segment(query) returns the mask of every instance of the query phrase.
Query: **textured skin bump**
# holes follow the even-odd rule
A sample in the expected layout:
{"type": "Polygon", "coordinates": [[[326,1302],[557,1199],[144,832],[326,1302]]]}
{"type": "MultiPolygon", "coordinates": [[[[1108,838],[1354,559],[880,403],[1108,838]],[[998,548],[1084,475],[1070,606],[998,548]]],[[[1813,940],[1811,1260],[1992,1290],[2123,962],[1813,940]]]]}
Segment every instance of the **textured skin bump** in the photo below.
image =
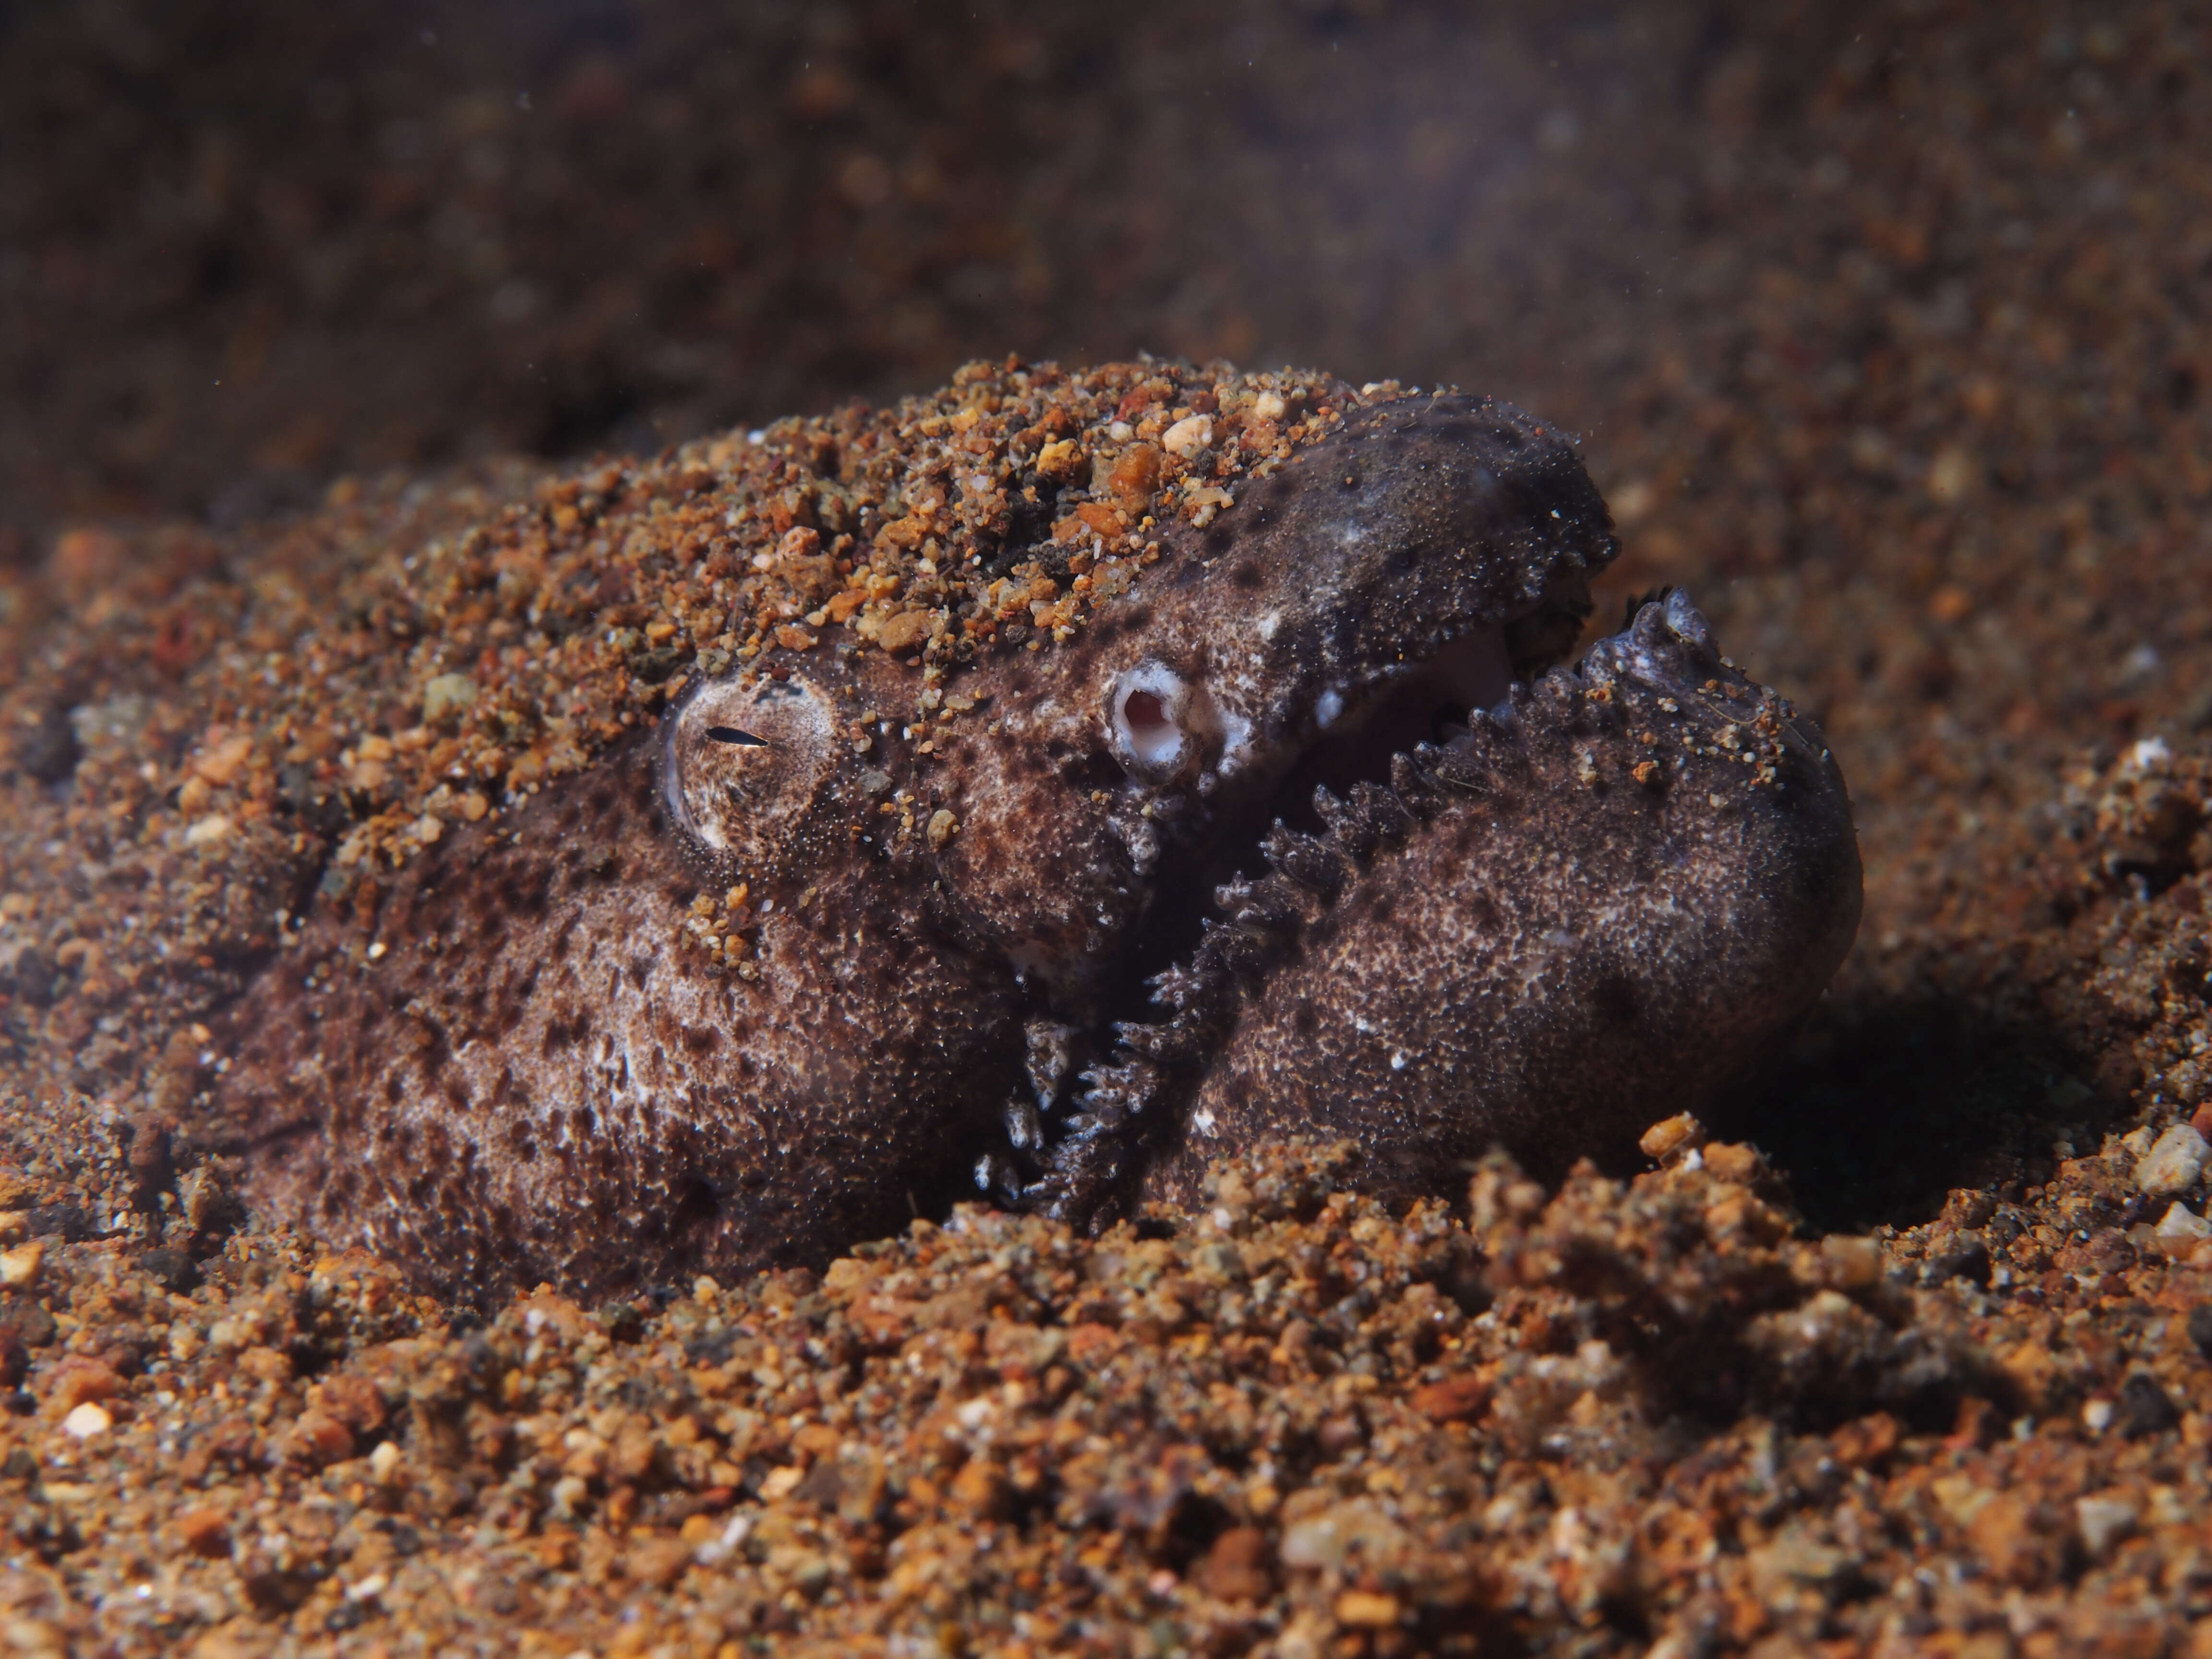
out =
{"type": "Polygon", "coordinates": [[[234,1052],[207,1130],[246,1155],[254,1200],[334,1243],[361,1243],[405,1264],[432,1287],[481,1301],[546,1279],[588,1293],[826,1256],[957,1192],[1055,1043],[1079,1060],[1106,1008],[1131,1002],[1125,978],[1162,895],[1188,893],[1330,720],[1352,720],[1419,659],[1456,639],[1491,636],[1532,663],[1571,636],[1587,607],[1586,575],[1614,553],[1609,518],[1566,441],[1504,404],[1455,397],[1379,405],[1291,460],[1207,528],[1165,529],[1162,561],[1125,593],[1102,598],[1074,640],[1041,653],[1000,643],[950,678],[936,719],[914,714],[918,680],[894,654],[842,642],[702,685],[651,731],[501,819],[457,830],[350,905],[325,908],[231,1012],[222,1041],[234,1052]],[[1205,693],[1190,764],[1164,776],[1133,776],[1115,757],[1115,694],[1156,667],[1205,693]],[[746,940],[737,957],[695,948],[710,926],[746,940]]]}
{"type": "Polygon", "coordinates": [[[1621,1158],[1646,1124],[1698,1103],[1816,1000],[1850,944],[1860,915],[1860,866],[1843,781],[1819,736],[1776,695],[1719,660],[1695,611],[1679,596],[1640,608],[1629,630],[1595,648],[1579,672],[1554,669],[1455,749],[1406,770],[1398,845],[1379,851],[1368,831],[1332,835],[1349,876],[1332,900],[1291,883],[1301,923],[1297,945],[1247,993],[1226,1051],[1202,1076],[1146,1170],[1144,1197],[1195,1202],[1206,1158],[1287,1133],[1357,1139],[1369,1181],[1399,1197],[1445,1188],[1497,1144],[1550,1176],[1582,1155],[1621,1158]]]}

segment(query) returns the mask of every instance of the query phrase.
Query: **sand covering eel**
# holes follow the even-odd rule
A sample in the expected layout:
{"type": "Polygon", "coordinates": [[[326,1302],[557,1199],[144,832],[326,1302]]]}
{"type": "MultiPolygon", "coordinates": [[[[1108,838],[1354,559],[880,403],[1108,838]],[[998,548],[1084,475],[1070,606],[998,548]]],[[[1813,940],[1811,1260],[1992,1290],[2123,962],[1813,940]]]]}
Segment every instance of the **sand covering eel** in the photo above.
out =
{"type": "MultiPolygon", "coordinates": [[[[228,1012],[217,1035],[234,1057],[193,1127],[245,1153],[256,1201],[322,1237],[369,1245],[450,1292],[485,1299],[543,1279],[595,1292],[828,1255],[979,1182],[1006,1201],[1092,1220],[1146,1195],[1189,1198],[1198,1158],[1280,1132],[1357,1134],[1394,1188],[1450,1183],[1464,1158],[1501,1138],[1553,1166],[1694,1102],[1817,996],[1856,926],[1859,871],[1842,783],[1815,732],[1717,657],[1687,601],[1672,595],[1565,670],[1612,526],[1569,441],[1508,405],[1460,396],[1376,398],[1222,499],[1170,517],[1126,572],[1041,644],[1030,629],[979,629],[916,720],[909,635],[819,650],[809,633],[696,681],[663,717],[511,811],[445,834],[349,905],[324,904],[228,1012]]],[[[1068,521],[1101,571],[1127,516],[1068,521]]]]}

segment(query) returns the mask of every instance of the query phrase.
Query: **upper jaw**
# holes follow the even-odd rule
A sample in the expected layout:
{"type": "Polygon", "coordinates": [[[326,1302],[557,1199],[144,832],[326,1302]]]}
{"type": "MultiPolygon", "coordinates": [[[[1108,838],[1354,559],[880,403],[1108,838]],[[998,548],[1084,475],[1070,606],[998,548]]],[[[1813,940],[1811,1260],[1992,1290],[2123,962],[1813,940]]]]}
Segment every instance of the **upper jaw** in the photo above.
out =
{"type": "Polygon", "coordinates": [[[1312,751],[1390,712],[1400,695],[1436,681],[1439,703],[1496,694],[1507,678],[1566,648],[1587,607],[1587,578],[1617,551],[1609,517],[1571,441],[1516,409],[1486,399],[1455,397],[1406,399],[1362,411],[1339,433],[1245,488],[1234,508],[1204,531],[1177,527],[1173,556],[1091,623],[1063,659],[979,663],[978,686],[994,690],[1001,722],[963,763],[961,832],[937,860],[948,907],[963,936],[1043,982],[1054,1006],[1077,1018],[1109,1000],[1147,921],[1249,838],[1253,820],[1312,751]]]}
{"type": "Polygon", "coordinates": [[[1147,623],[1102,662],[1091,694],[1104,746],[1152,817],[1188,821],[1193,832],[1271,791],[1319,745],[1341,741],[1419,694],[1438,704],[1483,707],[1570,650],[1589,610],[1589,578],[1618,552],[1609,515],[1569,441],[1518,410],[1491,400],[1452,396],[1405,399],[1375,408],[1248,494],[1187,561],[1176,586],[1136,596],[1147,623]]]}

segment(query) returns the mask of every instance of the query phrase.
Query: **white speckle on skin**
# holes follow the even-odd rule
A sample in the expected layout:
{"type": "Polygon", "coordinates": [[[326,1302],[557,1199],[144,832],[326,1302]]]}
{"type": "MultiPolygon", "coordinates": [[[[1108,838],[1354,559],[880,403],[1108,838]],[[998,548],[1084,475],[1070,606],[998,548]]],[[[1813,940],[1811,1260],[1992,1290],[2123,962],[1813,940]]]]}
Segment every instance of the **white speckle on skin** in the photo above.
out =
{"type": "Polygon", "coordinates": [[[1222,718],[1224,744],[1222,757],[1216,769],[1223,777],[1233,775],[1243,767],[1250,757],[1252,729],[1249,721],[1240,715],[1224,713],[1222,718]]]}
{"type": "Polygon", "coordinates": [[[1218,1121],[1210,1109],[1201,1108],[1194,1114],[1191,1120],[1192,1125],[1202,1133],[1213,1136],[1218,1131],[1218,1121]]]}
{"type": "Polygon", "coordinates": [[[1315,714],[1317,726],[1323,730],[1328,728],[1342,715],[1346,702],[1341,693],[1334,687],[1322,691],[1317,698],[1315,706],[1315,714]]]}

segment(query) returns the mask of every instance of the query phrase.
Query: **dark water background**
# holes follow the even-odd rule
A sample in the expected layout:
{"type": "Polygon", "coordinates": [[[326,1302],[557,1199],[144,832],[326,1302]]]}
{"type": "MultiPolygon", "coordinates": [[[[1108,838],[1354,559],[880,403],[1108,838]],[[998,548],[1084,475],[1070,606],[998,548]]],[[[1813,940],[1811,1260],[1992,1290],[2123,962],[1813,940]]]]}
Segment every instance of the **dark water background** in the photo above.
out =
{"type": "Polygon", "coordinates": [[[648,448],[720,425],[934,385],[974,355],[1105,358],[1140,349],[1494,389],[1594,428],[1607,411],[1585,388],[1643,349],[1705,247],[1757,228],[1744,170],[1819,161],[1808,115],[1832,84],[1880,82],[1886,48],[1856,7],[1458,5],[1404,0],[1224,4],[744,3],[279,4],[265,0],[90,0],[0,9],[0,520],[19,558],[65,516],[173,511],[233,520],[311,496],[332,473],[507,451],[648,448]]]}

